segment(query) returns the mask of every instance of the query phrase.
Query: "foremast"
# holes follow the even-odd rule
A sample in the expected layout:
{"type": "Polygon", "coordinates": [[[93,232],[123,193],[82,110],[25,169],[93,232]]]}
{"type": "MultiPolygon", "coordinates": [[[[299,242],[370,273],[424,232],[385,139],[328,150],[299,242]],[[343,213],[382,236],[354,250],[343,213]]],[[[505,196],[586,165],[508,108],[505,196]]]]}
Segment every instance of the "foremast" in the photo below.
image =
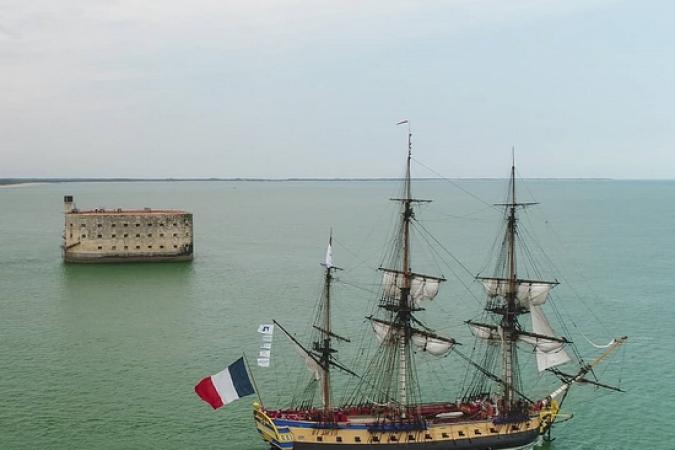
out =
{"type": "Polygon", "coordinates": [[[499,345],[501,349],[501,415],[519,414],[521,408],[516,408],[518,397],[523,397],[519,390],[519,372],[516,342],[522,342],[532,345],[537,356],[538,370],[542,371],[571,360],[562,347],[570,342],[564,337],[556,337],[541,308],[548,296],[549,291],[558,284],[557,281],[532,280],[519,278],[518,273],[517,249],[518,229],[518,209],[536,204],[517,201],[515,160],[510,169],[510,179],[507,202],[496,206],[504,206],[506,226],[502,249],[501,269],[499,263],[494,277],[478,277],[483,283],[489,298],[485,310],[497,316],[497,325],[469,321],[472,331],[479,337],[499,345]],[[522,328],[518,319],[522,314],[530,314],[532,318],[532,331],[527,331],[522,328]]]}

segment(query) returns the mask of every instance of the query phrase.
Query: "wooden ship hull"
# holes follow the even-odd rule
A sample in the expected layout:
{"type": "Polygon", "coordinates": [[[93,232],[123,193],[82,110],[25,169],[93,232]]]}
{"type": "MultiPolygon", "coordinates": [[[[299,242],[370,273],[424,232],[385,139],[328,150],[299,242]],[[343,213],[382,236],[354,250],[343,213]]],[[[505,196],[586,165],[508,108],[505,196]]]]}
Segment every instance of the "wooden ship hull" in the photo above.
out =
{"type": "Polygon", "coordinates": [[[408,429],[399,424],[376,423],[374,418],[369,424],[367,420],[347,418],[344,422],[331,423],[271,417],[259,404],[254,403],[254,416],[257,430],[261,436],[273,449],[314,450],[354,449],[375,448],[386,450],[444,450],[457,449],[472,450],[529,449],[539,442],[541,432],[548,422],[546,418],[551,412],[547,410],[519,421],[500,424],[491,419],[471,420],[454,419],[443,423],[432,423],[408,429]]]}

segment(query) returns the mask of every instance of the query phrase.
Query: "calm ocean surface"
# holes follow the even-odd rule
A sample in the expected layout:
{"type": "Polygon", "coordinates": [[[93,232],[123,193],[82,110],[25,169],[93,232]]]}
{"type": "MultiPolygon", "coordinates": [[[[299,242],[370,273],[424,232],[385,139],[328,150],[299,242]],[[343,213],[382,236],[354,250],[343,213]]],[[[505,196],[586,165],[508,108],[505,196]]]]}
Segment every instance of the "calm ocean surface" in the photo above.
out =
{"type": "MultiPolygon", "coordinates": [[[[358,341],[376,296],[371,293],[396,211],[389,198],[398,196],[399,183],[383,182],[192,182],[39,184],[0,189],[0,449],[265,449],[254,428],[250,412],[252,396],[214,412],[193,393],[193,385],[203,377],[218,371],[244,353],[255,355],[259,341],[257,325],[275,318],[303,336],[321,286],[321,262],[330,228],[335,231],[335,263],[345,269],[335,287],[335,328],[358,341]],[[63,194],[73,194],[79,207],[142,207],[187,209],[195,214],[195,259],[193,263],[66,266],[61,261],[63,194]]],[[[521,185],[521,200],[542,202],[523,215],[522,224],[549,258],[541,271],[562,281],[553,299],[580,349],[588,358],[597,353],[585,339],[605,345],[612,336],[630,335],[630,343],[597,371],[605,383],[621,383],[628,393],[597,391],[587,385],[574,388],[563,408],[574,413],[574,418],[556,428],[550,449],[675,449],[672,408],[675,403],[675,356],[672,350],[675,333],[675,181],[582,181],[524,180],[521,185]]],[[[421,222],[473,275],[484,268],[500,224],[501,214],[445,181],[423,181],[414,186],[417,197],[435,199],[417,214],[421,222]]],[[[443,250],[419,271],[444,274],[449,280],[424,317],[429,324],[465,343],[465,351],[473,344],[462,321],[480,314],[481,287],[443,250]]],[[[265,402],[270,405],[289,397],[297,384],[296,355],[276,335],[272,368],[254,371],[265,402]]],[[[464,365],[453,355],[438,362],[423,358],[418,369],[427,399],[454,399],[463,381],[464,365]]],[[[458,184],[489,204],[504,200],[506,181],[462,181],[458,184]]],[[[520,359],[532,395],[544,395],[557,384],[548,377],[535,374],[530,358],[520,359]]],[[[358,351],[344,346],[342,361],[352,364],[358,351]]],[[[421,260],[430,255],[419,241],[415,255],[421,260]]]]}

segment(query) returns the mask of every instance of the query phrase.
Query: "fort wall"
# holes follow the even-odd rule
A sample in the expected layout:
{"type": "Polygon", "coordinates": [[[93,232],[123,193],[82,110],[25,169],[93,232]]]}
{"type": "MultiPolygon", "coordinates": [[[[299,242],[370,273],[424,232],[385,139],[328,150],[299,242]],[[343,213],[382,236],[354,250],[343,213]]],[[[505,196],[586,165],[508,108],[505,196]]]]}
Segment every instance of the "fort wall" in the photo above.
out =
{"type": "Polygon", "coordinates": [[[184,261],[193,259],[193,216],[189,212],[177,210],[152,210],[148,208],[141,210],[109,210],[99,209],[83,211],[76,209],[71,196],[66,196],[64,200],[65,212],[65,225],[63,250],[64,262],[117,262],[140,261],[184,261]]]}

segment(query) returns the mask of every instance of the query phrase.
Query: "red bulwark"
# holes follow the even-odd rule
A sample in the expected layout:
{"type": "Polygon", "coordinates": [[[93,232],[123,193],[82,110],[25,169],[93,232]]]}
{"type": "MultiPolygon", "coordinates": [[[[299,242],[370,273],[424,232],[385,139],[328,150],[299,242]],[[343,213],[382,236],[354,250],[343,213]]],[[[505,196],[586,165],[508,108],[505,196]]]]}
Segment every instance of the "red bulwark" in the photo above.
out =
{"type": "Polygon", "coordinates": [[[206,377],[195,386],[195,391],[200,398],[211,405],[213,409],[217,409],[223,406],[223,403],[221,398],[212,382],[211,377],[206,377]]]}

